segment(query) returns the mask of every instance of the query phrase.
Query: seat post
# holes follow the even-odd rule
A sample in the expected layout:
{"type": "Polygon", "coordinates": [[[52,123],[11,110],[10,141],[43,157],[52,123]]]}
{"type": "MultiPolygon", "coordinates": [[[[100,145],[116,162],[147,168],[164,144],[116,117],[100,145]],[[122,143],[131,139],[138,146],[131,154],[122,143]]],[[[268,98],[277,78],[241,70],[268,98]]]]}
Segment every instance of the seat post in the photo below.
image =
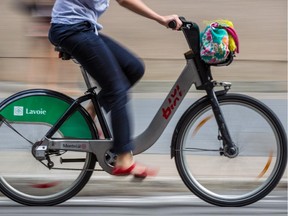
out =
{"type": "Polygon", "coordinates": [[[92,87],[92,86],[91,82],[89,78],[89,74],[87,72],[79,62],[68,53],[61,47],[60,46],[56,46],[55,49],[55,51],[59,52],[59,58],[61,58],[63,60],[68,60],[72,59],[74,63],[79,64],[80,66],[81,72],[84,79],[85,83],[87,87],[87,89],[91,89],[92,87]]]}
{"type": "Polygon", "coordinates": [[[89,74],[87,72],[83,67],[84,66],[80,65],[81,72],[84,79],[85,83],[87,87],[87,89],[91,89],[92,87],[92,86],[91,82],[89,78],[89,74]]]}

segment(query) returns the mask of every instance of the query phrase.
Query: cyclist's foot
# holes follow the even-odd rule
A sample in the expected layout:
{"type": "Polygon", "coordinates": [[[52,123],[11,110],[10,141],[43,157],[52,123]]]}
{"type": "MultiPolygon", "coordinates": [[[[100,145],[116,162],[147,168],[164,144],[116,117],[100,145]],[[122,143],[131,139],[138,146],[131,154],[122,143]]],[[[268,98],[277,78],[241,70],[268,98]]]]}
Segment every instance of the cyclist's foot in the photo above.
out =
{"type": "Polygon", "coordinates": [[[157,169],[145,166],[135,162],[129,167],[118,167],[116,165],[113,169],[112,174],[118,176],[123,176],[132,175],[136,178],[143,178],[143,179],[149,176],[156,176],[158,171],[157,169]]]}

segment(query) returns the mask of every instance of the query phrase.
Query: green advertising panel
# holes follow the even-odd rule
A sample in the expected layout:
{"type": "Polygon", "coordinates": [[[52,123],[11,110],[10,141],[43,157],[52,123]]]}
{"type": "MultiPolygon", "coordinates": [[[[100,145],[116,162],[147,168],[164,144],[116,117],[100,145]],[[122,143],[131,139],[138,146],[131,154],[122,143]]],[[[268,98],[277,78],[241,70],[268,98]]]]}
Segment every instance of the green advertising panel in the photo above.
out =
{"type": "MultiPolygon", "coordinates": [[[[27,96],[17,100],[2,108],[0,114],[5,117],[7,121],[16,123],[43,124],[47,125],[52,125],[56,123],[59,118],[63,115],[70,105],[66,102],[55,97],[52,97],[48,95],[34,95],[32,96],[27,96]]],[[[87,123],[78,110],[61,126],[60,131],[64,136],[64,137],[88,139],[92,136],[87,123]]]]}

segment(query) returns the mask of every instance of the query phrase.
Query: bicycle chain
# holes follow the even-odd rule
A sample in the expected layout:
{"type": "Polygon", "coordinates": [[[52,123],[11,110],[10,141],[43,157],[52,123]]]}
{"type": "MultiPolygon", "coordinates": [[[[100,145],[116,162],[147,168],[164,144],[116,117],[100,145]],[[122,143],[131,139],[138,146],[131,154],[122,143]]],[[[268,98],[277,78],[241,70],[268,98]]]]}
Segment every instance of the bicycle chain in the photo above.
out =
{"type": "Polygon", "coordinates": [[[83,169],[69,168],[56,168],[58,167],[54,168],[49,168],[44,162],[40,161],[39,161],[40,163],[44,165],[44,166],[50,170],[59,170],[74,171],[105,171],[102,169],[83,169]]]}

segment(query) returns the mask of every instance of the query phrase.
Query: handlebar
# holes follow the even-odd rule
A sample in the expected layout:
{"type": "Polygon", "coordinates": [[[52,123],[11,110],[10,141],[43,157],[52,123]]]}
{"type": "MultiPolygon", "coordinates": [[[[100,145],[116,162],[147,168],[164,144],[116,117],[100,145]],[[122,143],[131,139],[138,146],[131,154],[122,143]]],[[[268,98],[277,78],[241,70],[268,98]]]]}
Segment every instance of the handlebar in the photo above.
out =
{"type": "MultiPolygon", "coordinates": [[[[179,19],[182,21],[182,25],[179,30],[182,31],[185,36],[186,39],[189,46],[193,51],[193,53],[197,55],[198,54],[200,53],[200,32],[199,27],[196,23],[189,21],[188,21],[183,17],[180,16],[179,19]]],[[[173,20],[168,23],[169,28],[174,29],[177,27],[177,24],[175,20],[173,20]]]]}
{"type": "MultiPolygon", "coordinates": [[[[203,83],[205,83],[210,80],[212,79],[211,70],[210,72],[209,66],[211,66],[207,64],[201,59],[200,52],[200,31],[199,27],[196,23],[189,21],[187,21],[184,17],[180,17],[178,18],[182,21],[182,25],[179,29],[179,31],[182,31],[191,50],[191,53],[190,51],[184,54],[187,59],[194,59],[196,66],[196,67],[199,72],[200,77],[203,83]]],[[[233,54],[230,53],[230,55],[227,61],[226,61],[222,64],[217,64],[214,66],[229,65],[233,60],[233,54]]],[[[169,28],[176,29],[177,25],[176,21],[174,20],[173,20],[168,23],[169,28]]]]}
{"type": "MultiPolygon", "coordinates": [[[[169,28],[174,29],[177,27],[177,22],[174,20],[173,20],[169,22],[168,25],[169,28]]],[[[185,21],[187,20],[185,18],[180,16],[179,18],[182,22],[182,27],[180,29],[188,23],[192,24],[192,22],[185,21]]]]}

